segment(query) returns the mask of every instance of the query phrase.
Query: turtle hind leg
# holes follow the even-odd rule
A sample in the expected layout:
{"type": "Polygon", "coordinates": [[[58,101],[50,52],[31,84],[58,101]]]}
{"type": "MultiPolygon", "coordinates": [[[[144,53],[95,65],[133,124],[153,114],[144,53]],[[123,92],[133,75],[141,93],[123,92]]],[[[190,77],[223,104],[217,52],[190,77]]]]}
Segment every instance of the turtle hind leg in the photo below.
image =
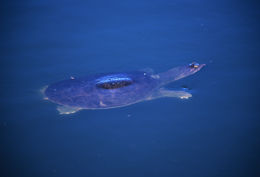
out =
{"type": "Polygon", "coordinates": [[[56,107],[58,108],[57,109],[60,115],[61,114],[72,114],[82,109],[80,108],[72,107],[68,106],[60,105],[56,107]]]}
{"type": "Polygon", "coordinates": [[[182,91],[170,90],[163,88],[162,88],[157,91],[159,92],[157,92],[147,99],[154,99],[162,97],[176,97],[182,99],[190,99],[188,98],[193,97],[191,96],[193,95],[188,92],[182,91]]]}

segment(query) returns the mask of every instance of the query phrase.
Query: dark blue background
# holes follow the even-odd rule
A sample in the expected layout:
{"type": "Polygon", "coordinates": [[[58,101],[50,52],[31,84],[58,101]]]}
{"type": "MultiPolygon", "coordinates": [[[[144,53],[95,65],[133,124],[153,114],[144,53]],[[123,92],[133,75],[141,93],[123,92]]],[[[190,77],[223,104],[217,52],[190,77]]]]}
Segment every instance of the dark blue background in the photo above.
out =
{"type": "Polygon", "coordinates": [[[144,1],[126,0],[98,0],[88,1],[84,0],[62,1],[45,0],[40,1],[26,0],[1,1],[0,12],[1,16],[0,65],[1,90],[0,147],[0,177],[16,177],[31,176],[47,177],[51,176],[64,177],[205,177],[219,176],[224,177],[251,177],[259,175],[260,141],[259,135],[260,125],[259,102],[260,78],[259,5],[253,1],[231,1],[221,0],[217,1],[199,0],[148,0],[144,1]],[[193,61],[207,63],[206,67],[195,75],[169,85],[168,88],[179,88],[183,85],[189,85],[194,96],[188,100],[166,98],[154,100],[116,109],[91,111],[85,110],[72,115],[60,116],[56,110],[56,105],[42,100],[39,90],[50,83],[68,78],[103,72],[126,71],[150,67],[159,73],[175,66],[186,64],[193,61]]]}

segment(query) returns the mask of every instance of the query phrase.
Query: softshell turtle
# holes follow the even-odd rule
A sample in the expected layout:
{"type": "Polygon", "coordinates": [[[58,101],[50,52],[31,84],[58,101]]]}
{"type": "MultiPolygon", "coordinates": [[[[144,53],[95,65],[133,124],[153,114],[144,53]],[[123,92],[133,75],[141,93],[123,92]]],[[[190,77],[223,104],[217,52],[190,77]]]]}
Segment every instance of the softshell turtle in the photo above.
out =
{"type": "Polygon", "coordinates": [[[193,74],[199,71],[206,64],[199,64],[194,62],[188,65],[176,67],[162,73],[157,74],[151,73],[153,72],[142,71],[119,73],[98,74],[80,78],[71,77],[70,79],[51,84],[44,91],[45,98],[50,101],[59,104],[57,110],[62,114],[67,114],[74,113],[82,109],[106,109],[126,106],[129,105],[146,100],[149,100],[162,97],[176,97],[186,99],[192,96],[189,92],[170,90],[161,87],[166,84],[175,81],[193,74]]]}

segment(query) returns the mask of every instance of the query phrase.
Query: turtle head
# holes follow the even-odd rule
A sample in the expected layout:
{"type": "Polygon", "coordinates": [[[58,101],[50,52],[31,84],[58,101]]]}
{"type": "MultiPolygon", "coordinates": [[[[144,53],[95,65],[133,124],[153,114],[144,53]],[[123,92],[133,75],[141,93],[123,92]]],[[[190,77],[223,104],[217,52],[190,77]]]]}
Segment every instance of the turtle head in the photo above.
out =
{"type": "Polygon", "coordinates": [[[190,75],[194,74],[202,69],[205,65],[206,64],[200,64],[196,62],[193,62],[187,65],[176,67],[169,70],[163,73],[160,73],[159,75],[161,79],[162,83],[163,84],[164,84],[178,80],[186,77],[190,75]]]}

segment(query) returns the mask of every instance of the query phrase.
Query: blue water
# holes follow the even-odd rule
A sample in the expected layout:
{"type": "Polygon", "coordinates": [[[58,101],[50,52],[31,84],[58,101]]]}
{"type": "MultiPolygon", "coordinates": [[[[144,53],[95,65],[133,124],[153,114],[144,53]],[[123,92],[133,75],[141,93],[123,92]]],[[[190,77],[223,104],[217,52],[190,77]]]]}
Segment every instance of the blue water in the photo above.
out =
{"type": "Polygon", "coordinates": [[[9,177],[136,177],[251,177],[260,175],[260,131],[259,96],[260,84],[259,21],[260,13],[258,3],[253,1],[225,0],[214,1],[200,0],[161,0],[137,1],[133,0],[59,1],[44,0],[44,1],[23,0],[1,1],[0,11],[1,17],[0,63],[1,85],[0,148],[0,177],[9,177]],[[189,63],[193,61],[208,64],[199,73],[171,84],[166,87],[178,89],[183,85],[188,86],[193,94],[192,98],[188,100],[165,98],[140,103],[126,107],[106,110],[86,110],[70,115],[59,115],[55,104],[42,100],[39,90],[50,83],[69,78],[104,72],[129,71],[145,68],[153,68],[155,72],[162,72],[173,67],[189,63]]]}

